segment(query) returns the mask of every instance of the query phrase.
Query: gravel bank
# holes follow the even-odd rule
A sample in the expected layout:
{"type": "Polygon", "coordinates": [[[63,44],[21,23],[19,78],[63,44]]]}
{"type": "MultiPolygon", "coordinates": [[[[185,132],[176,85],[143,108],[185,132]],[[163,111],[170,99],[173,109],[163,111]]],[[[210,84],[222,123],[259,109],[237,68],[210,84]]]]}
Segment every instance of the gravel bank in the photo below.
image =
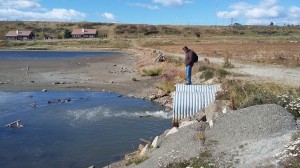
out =
{"type": "Polygon", "coordinates": [[[216,167],[226,167],[230,166],[235,167],[253,167],[253,165],[262,166],[273,166],[276,164],[276,160],[273,155],[282,151],[285,145],[290,143],[292,134],[298,131],[296,122],[294,117],[283,108],[277,105],[259,105],[222,114],[215,120],[213,128],[209,129],[208,126],[204,132],[205,136],[205,140],[199,140],[197,137],[201,132],[207,123],[196,122],[183,128],[179,128],[177,133],[165,137],[167,130],[164,134],[160,135],[160,147],[156,149],[150,149],[147,154],[148,159],[139,165],[132,165],[128,167],[146,168],[163,167],[173,162],[183,161],[192,157],[197,157],[201,153],[208,151],[212,154],[212,158],[216,167]]]}

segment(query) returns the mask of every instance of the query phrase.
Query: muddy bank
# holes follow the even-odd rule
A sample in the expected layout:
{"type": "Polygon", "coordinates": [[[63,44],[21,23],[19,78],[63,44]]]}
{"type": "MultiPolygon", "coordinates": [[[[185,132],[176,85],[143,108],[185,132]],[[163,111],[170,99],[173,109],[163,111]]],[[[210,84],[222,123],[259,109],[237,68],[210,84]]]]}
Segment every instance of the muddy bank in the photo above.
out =
{"type": "Polygon", "coordinates": [[[140,98],[148,98],[149,96],[157,94],[158,90],[152,87],[153,82],[155,82],[156,78],[146,77],[141,77],[135,69],[134,67],[136,60],[136,55],[126,52],[124,52],[119,55],[110,56],[112,55],[93,57],[73,58],[54,60],[56,59],[44,60],[6,60],[4,59],[0,60],[0,91],[40,91],[44,90],[53,91],[107,91],[116,92],[126,96],[132,96],[140,98]]]}

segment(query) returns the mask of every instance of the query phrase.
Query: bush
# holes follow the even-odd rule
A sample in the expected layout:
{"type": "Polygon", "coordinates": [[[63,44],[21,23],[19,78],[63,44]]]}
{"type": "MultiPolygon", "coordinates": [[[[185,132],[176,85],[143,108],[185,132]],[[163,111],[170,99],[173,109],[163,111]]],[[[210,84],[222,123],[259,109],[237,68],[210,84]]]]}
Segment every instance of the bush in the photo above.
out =
{"type": "Polygon", "coordinates": [[[159,83],[154,84],[156,85],[154,86],[162,90],[167,93],[170,93],[176,90],[175,86],[175,82],[169,81],[163,81],[159,83]]]}
{"type": "Polygon", "coordinates": [[[181,60],[170,58],[166,59],[166,62],[172,64],[174,64],[175,66],[179,66],[178,67],[183,65],[183,61],[181,60]]]}
{"type": "Polygon", "coordinates": [[[149,158],[145,156],[139,157],[137,156],[129,160],[125,163],[127,167],[128,166],[132,164],[136,164],[137,165],[143,162],[149,158]]]}
{"type": "Polygon", "coordinates": [[[183,161],[179,162],[171,163],[165,167],[170,168],[184,168],[188,167],[201,168],[213,168],[215,167],[213,163],[209,163],[206,161],[205,160],[210,158],[203,159],[201,156],[199,157],[192,158],[186,161],[183,161]]]}
{"type": "Polygon", "coordinates": [[[58,34],[57,38],[60,39],[62,39],[62,35],[60,34],[58,34]]]}
{"type": "Polygon", "coordinates": [[[200,76],[200,79],[203,79],[208,80],[214,77],[214,70],[207,69],[209,70],[205,70],[200,76]]]}
{"type": "Polygon", "coordinates": [[[286,87],[274,84],[267,83],[248,83],[237,80],[228,80],[223,82],[223,91],[218,93],[216,99],[219,100],[230,100],[231,97],[233,97],[235,102],[235,107],[238,109],[247,107],[255,105],[266,104],[276,104],[280,105],[286,109],[296,117],[300,117],[300,89],[286,87]],[[283,94],[287,92],[289,94],[283,94]]]}
{"type": "Polygon", "coordinates": [[[228,57],[225,57],[224,59],[223,68],[234,68],[234,65],[230,64],[232,63],[230,62],[228,57]]]}
{"type": "Polygon", "coordinates": [[[142,70],[141,75],[144,76],[158,76],[162,73],[162,69],[160,68],[151,67],[147,67],[143,69],[142,70]]]}
{"type": "Polygon", "coordinates": [[[229,72],[223,69],[218,69],[215,71],[215,75],[220,78],[222,79],[226,77],[226,76],[230,74],[229,72]]]}
{"type": "Polygon", "coordinates": [[[297,97],[297,98],[291,95],[283,94],[285,95],[281,95],[277,97],[278,99],[278,104],[285,108],[286,109],[290,112],[296,117],[300,117],[300,97],[297,97]]]}

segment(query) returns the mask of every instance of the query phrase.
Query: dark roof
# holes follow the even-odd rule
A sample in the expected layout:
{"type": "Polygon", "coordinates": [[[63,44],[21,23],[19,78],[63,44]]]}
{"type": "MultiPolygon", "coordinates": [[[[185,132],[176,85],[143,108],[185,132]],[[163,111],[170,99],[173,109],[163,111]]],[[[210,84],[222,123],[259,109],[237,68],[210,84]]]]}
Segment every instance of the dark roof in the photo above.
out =
{"type": "Polygon", "coordinates": [[[72,31],[72,35],[79,35],[92,34],[96,34],[97,33],[97,29],[75,29],[72,31]]]}
{"type": "Polygon", "coordinates": [[[33,32],[31,31],[22,31],[16,30],[14,31],[10,31],[4,36],[28,36],[33,32]]]}

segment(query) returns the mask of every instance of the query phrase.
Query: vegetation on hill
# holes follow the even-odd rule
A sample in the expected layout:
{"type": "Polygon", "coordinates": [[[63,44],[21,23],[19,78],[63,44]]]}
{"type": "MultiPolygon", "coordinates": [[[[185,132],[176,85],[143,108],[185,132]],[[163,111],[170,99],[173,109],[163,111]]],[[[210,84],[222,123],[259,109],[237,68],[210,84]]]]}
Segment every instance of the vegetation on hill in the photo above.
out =
{"type": "Polygon", "coordinates": [[[71,31],[74,29],[82,28],[91,29],[97,29],[101,33],[100,37],[107,36],[111,37],[122,36],[138,37],[142,36],[155,35],[161,36],[166,35],[176,35],[185,37],[188,36],[194,37],[207,36],[243,36],[291,36],[300,37],[300,31],[299,26],[193,26],[185,25],[187,26],[173,25],[157,25],[135,24],[122,24],[87,22],[52,22],[30,21],[26,22],[20,21],[0,21],[0,39],[5,39],[5,35],[8,31],[13,30],[29,30],[33,31],[36,35],[36,39],[44,39],[44,35],[55,37],[61,36],[64,37],[64,33],[66,30],[71,31]]]}

